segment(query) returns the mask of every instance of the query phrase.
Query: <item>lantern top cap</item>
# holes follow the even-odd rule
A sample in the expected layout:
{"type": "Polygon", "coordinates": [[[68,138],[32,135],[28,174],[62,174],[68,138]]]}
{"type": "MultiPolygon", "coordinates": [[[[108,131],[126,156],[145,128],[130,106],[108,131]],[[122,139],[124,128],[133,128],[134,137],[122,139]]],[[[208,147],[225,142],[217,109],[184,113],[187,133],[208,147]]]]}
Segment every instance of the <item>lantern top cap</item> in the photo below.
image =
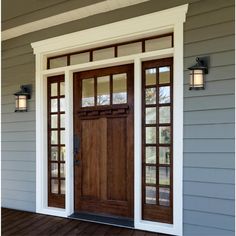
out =
{"type": "Polygon", "coordinates": [[[28,99],[32,98],[31,97],[31,85],[22,85],[21,88],[21,90],[13,94],[16,96],[19,96],[24,95],[22,96],[27,96],[28,99]]]}
{"type": "Polygon", "coordinates": [[[188,68],[190,70],[203,70],[206,75],[208,73],[207,58],[202,58],[196,57],[196,62],[198,62],[194,65],[188,68]]]}

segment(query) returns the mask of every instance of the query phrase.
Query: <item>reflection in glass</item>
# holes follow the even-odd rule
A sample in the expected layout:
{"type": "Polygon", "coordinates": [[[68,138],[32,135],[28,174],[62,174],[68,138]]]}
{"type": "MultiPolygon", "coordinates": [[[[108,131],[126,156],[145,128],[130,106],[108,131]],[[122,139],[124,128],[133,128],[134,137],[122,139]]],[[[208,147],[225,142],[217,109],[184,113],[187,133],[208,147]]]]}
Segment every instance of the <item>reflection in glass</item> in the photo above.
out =
{"type": "Polygon", "coordinates": [[[161,104],[170,103],[170,86],[166,86],[164,87],[160,87],[159,90],[159,103],[161,104]]]}
{"type": "Polygon", "coordinates": [[[94,78],[89,78],[91,79],[86,79],[82,80],[82,107],[94,106],[95,101],[94,96],[94,78]]]}
{"type": "Polygon", "coordinates": [[[170,83],[170,67],[168,66],[164,67],[160,67],[159,70],[159,84],[170,83]]]}
{"type": "Polygon", "coordinates": [[[61,114],[60,117],[60,128],[65,128],[65,114],[61,114]]]}
{"type": "Polygon", "coordinates": [[[58,180],[56,179],[52,179],[51,182],[51,193],[58,194],[58,180]]]}
{"type": "Polygon", "coordinates": [[[170,185],[170,167],[159,167],[159,184],[164,185],[170,185]]]}
{"type": "Polygon", "coordinates": [[[60,149],[60,161],[65,161],[65,150],[66,152],[65,146],[62,146],[60,149]]]}
{"type": "Polygon", "coordinates": [[[169,206],[170,202],[170,189],[168,188],[159,188],[159,204],[163,206],[169,206]]]}
{"type": "Polygon", "coordinates": [[[123,74],[117,74],[113,75],[113,104],[122,104],[127,103],[127,74],[125,73],[121,73],[123,74]]]}
{"type": "Polygon", "coordinates": [[[146,144],[155,144],[156,142],[156,127],[146,127],[146,144]]]}
{"type": "Polygon", "coordinates": [[[61,96],[65,95],[65,82],[60,82],[60,94],[61,96]]]}
{"type": "Polygon", "coordinates": [[[146,155],[146,161],[144,161],[148,164],[156,164],[156,147],[146,147],[146,152],[145,157],[146,155]]]}
{"type": "Polygon", "coordinates": [[[51,149],[51,160],[53,161],[57,161],[58,159],[58,147],[56,147],[52,146],[51,149]]]}
{"type": "Polygon", "coordinates": [[[159,143],[162,144],[170,144],[171,140],[171,134],[170,127],[168,126],[162,126],[164,127],[159,127],[159,143]]]}
{"type": "Polygon", "coordinates": [[[145,98],[146,104],[156,104],[156,88],[147,88],[145,91],[145,98]]]}
{"type": "Polygon", "coordinates": [[[162,164],[170,164],[170,147],[159,147],[159,163],[162,164]]]}
{"type": "Polygon", "coordinates": [[[51,128],[57,128],[58,126],[58,116],[56,115],[51,115],[51,128]]]}
{"type": "Polygon", "coordinates": [[[56,131],[51,131],[51,144],[58,144],[58,134],[57,136],[58,132],[56,131]]]}
{"type": "Polygon", "coordinates": [[[165,107],[160,107],[159,110],[159,123],[161,124],[166,123],[170,123],[170,107],[168,106],[163,106],[165,107]]]}
{"type": "Polygon", "coordinates": [[[156,204],[156,187],[147,186],[145,187],[146,189],[146,198],[145,196],[146,201],[145,199],[146,204],[156,204]]]}
{"type": "Polygon", "coordinates": [[[57,90],[58,88],[57,89],[58,85],[57,83],[51,83],[51,96],[57,96],[58,94],[57,90]]]}
{"type": "Polygon", "coordinates": [[[60,188],[61,194],[65,194],[65,180],[61,180],[61,185],[60,187],[61,189],[60,188]]]}
{"type": "Polygon", "coordinates": [[[60,98],[60,110],[61,112],[65,111],[65,98],[60,98]]]}
{"type": "Polygon", "coordinates": [[[56,163],[51,163],[51,177],[58,177],[58,164],[56,163]]]}
{"type": "Polygon", "coordinates": [[[155,124],[156,122],[156,108],[154,107],[148,107],[150,108],[146,108],[146,124],[155,124]]]}
{"type": "Polygon", "coordinates": [[[61,178],[65,178],[65,170],[66,172],[65,168],[65,164],[63,163],[62,163],[60,165],[60,176],[61,178]]]}
{"type": "Polygon", "coordinates": [[[148,184],[156,184],[156,167],[154,166],[146,166],[146,173],[145,182],[148,184]]]}
{"type": "Polygon", "coordinates": [[[147,69],[145,70],[146,78],[146,85],[155,85],[156,83],[156,68],[150,68],[152,69],[147,69]]]}
{"type": "Polygon", "coordinates": [[[110,103],[110,76],[104,76],[102,77],[98,77],[97,80],[97,105],[109,105],[110,103]]]}
{"type": "Polygon", "coordinates": [[[61,130],[60,133],[60,144],[65,144],[65,130],[61,130]]]}
{"type": "Polygon", "coordinates": [[[58,110],[58,100],[56,99],[51,99],[51,112],[57,112],[58,110]]]}

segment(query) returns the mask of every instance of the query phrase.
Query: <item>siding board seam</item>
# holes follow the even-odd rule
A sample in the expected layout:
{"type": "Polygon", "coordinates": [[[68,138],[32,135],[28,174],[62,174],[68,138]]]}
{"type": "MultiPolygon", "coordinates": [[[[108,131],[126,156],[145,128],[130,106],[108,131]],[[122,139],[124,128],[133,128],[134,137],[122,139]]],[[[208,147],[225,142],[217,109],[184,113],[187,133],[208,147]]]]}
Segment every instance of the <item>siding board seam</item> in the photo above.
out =
{"type": "Polygon", "coordinates": [[[218,212],[217,213],[215,212],[208,211],[198,210],[192,209],[188,209],[184,207],[183,210],[186,211],[192,212],[205,213],[215,215],[225,216],[230,217],[234,217],[234,215],[232,214],[225,214],[218,212]]]}
{"type": "Polygon", "coordinates": [[[189,194],[185,194],[183,195],[189,197],[202,198],[206,198],[210,200],[211,199],[221,200],[234,202],[234,199],[221,198],[217,197],[202,196],[198,195],[189,194]]]}

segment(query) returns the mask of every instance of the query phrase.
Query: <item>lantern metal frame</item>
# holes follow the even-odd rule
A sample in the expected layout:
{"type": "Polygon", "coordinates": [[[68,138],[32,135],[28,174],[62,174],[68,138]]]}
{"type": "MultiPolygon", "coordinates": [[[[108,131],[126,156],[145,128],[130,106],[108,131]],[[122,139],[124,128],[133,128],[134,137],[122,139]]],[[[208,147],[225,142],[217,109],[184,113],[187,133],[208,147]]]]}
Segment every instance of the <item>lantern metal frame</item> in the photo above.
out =
{"type": "Polygon", "coordinates": [[[201,57],[203,58],[196,57],[196,64],[187,69],[191,71],[189,75],[193,77],[189,79],[191,80],[192,78],[192,83],[191,85],[191,81],[189,85],[189,90],[200,90],[205,89],[205,74],[208,74],[208,64],[209,58],[207,57],[201,57]],[[198,86],[194,83],[195,81],[194,75],[199,75],[199,73],[194,72],[196,71],[200,71],[198,70],[202,71],[201,76],[202,74],[202,84],[199,84],[198,86]]]}
{"type": "Polygon", "coordinates": [[[32,87],[31,85],[22,85],[20,88],[21,90],[15,93],[14,92],[15,98],[15,100],[19,102],[17,103],[16,102],[15,112],[26,112],[28,111],[27,104],[27,100],[30,99],[31,99],[31,95],[32,87]],[[25,105],[24,109],[20,109],[19,105],[20,105],[19,103],[20,96],[25,96],[26,107],[25,105]]]}

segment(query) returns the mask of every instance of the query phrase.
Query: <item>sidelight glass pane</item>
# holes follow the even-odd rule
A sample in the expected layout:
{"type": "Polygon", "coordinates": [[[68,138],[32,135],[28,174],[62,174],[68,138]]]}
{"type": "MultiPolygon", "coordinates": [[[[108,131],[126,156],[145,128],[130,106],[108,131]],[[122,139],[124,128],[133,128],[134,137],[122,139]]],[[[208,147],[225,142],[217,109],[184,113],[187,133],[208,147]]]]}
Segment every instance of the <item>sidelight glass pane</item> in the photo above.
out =
{"type": "Polygon", "coordinates": [[[66,172],[65,168],[65,164],[63,163],[61,164],[60,165],[60,176],[61,178],[65,178],[65,170],[66,172]]]}
{"type": "Polygon", "coordinates": [[[51,182],[51,193],[58,194],[58,180],[56,179],[52,179],[51,182]]]}
{"type": "Polygon", "coordinates": [[[51,163],[51,177],[58,177],[58,164],[56,163],[51,163]]]}
{"type": "Polygon", "coordinates": [[[162,126],[164,127],[159,127],[159,143],[162,144],[170,144],[171,140],[171,135],[170,126],[162,126]]]}
{"type": "Polygon", "coordinates": [[[162,185],[170,185],[170,167],[159,167],[159,184],[162,185]]]}
{"type": "Polygon", "coordinates": [[[127,103],[127,74],[125,73],[121,73],[123,74],[116,74],[112,76],[113,80],[113,104],[122,104],[127,103]]]}
{"type": "Polygon", "coordinates": [[[63,145],[60,149],[60,161],[65,161],[65,153],[66,149],[63,145]]]}
{"type": "Polygon", "coordinates": [[[93,106],[95,105],[94,92],[94,78],[88,78],[90,79],[86,79],[82,80],[82,107],[86,107],[93,106]]]}
{"type": "Polygon", "coordinates": [[[51,99],[51,112],[57,112],[58,110],[58,100],[56,99],[51,99]]]}
{"type": "Polygon", "coordinates": [[[146,194],[144,195],[146,195],[145,200],[146,204],[156,204],[156,187],[146,186],[145,189],[146,187],[146,192],[145,190],[146,194]]]}
{"type": "Polygon", "coordinates": [[[159,123],[161,124],[166,123],[170,123],[170,106],[163,106],[165,107],[160,107],[159,110],[159,123]]]}
{"type": "Polygon", "coordinates": [[[110,76],[103,76],[101,77],[97,77],[97,105],[109,105],[110,103],[110,76]]]}
{"type": "Polygon", "coordinates": [[[164,87],[160,87],[159,90],[159,103],[161,104],[170,103],[170,86],[166,86],[164,87]]]}
{"type": "Polygon", "coordinates": [[[147,108],[145,109],[146,113],[145,116],[146,114],[146,124],[156,124],[156,108],[154,107],[149,107],[151,108],[147,108]]]}
{"type": "Polygon", "coordinates": [[[148,164],[156,164],[156,147],[146,147],[145,152],[146,150],[145,154],[146,158],[145,157],[145,162],[148,164]]]}
{"type": "Polygon", "coordinates": [[[65,82],[60,82],[60,94],[61,96],[65,95],[65,82]]]}
{"type": "Polygon", "coordinates": [[[115,50],[114,47],[110,47],[110,48],[101,49],[93,51],[93,61],[105,59],[114,58],[115,54],[115,50]]]}
{"type": "Polygon", "coordinates": [[[53,96],[57,96],[58,94],[58,84],[56,83],[51,83],[51,98],[53,96]]]}
{"type": "Polygon", "coordinates": [[[53,161],[57,161],[58,159],[58,147],[53,147],[55,146],[51,147],[51,160],[53,161]]]}
{"type": "Polygon", "coordinates": [[[151,69],[147,69],[145,70],[146,78],[146,85],[155,85],[156,83],[156,68],[149,68],[151,69]]]}
{"type": "Polygon", "coordinates": [[[54,129],[52,128],[57,128],[58,126],[58,116],[56,115],[51,115],[51,128],[54,129]]]}
{"type": "Polygon", "coordinates": [[[65,114],[61,114],[60,117],[60,128],[65,128],[65,114]]]}
{"type": "Polygon", "coordinates": [[[60,98],[60,111],[63,112],[65,111],[65,98],[60,98]]]}
{"type": "Polygon", "coordinates": [[[61,185],[60,188],[61,194],[65,194],[65,180],[59,180],[61,181],[61,185]]]}
{"type": "Polygon", "coordinates": [[[51,144],[58,144],[58,131],[51,131],[51,144]]]}
{"type": "Polygon", "coordinates": [[[156,184],[156,167],[154,166],[146,166],[146,175],[145,180],[146,184],[156,184]]]}
{"type": "Polygon", "coordinates": [[[167,37],[163,37],[154,39],[146,40],[145,43],[145,50],[146,52],[151,51],[163,49],[167,48],[171,48],[172,46],[172,36],[165,36],[167,37]]]}
{"type": "Polygon", "coordinates": [[[156,104],[156,88],[147,88],[145,91],[145,98],[146,104],[156,104]]]}
{"type": "Polygon", "coordinates": [[[159,188],[159,204],[163,206],[169,206],[170,204],[170,189],[168,188],[159,188]]]}
{"type": "Polygon", "coordinates": [[[123,56],[135,54],[140,53],[142,53],[142,43],[140,42],[136,42],[138,43],[131,43],[119,46],[118,47],[118,57],[123,56]]]}
{"type": "Polygon", "coordinates": [[[162,164],[170,164],[170,147],[159,147],[159,163],[162,164]]]}
{"type": "Polygon", "coordinates": [[[52,59],[49,60],[49,67],[50,69],[55,68],[67,66],[67,56],[62,56],[64,57],[60,57],[52,59]]]}
{"type": "Polygon", "coordinates": [[[168,66],[164,67],[160,67],[159,70],[159,84],[170,83],[170,67],[168,66]]]}
{"type": "Polygon", "coordinates": [[[146,127],[146,144],[155,144],[156,142],[156,127],[146,127]]]}
{"type": "Polygon", "coordinates": [[[65,130],[61,130],[60,133],[60,144],[65,144],[65,130]]]}
{"type": "Polygon", "coordinates": [[[84,52],[86,53],[82,53],[71,55],[70,58],[70,65],[81,64],[81,63],[85,63],[90,61],[90,57],[89,52],[84,52]]]}

